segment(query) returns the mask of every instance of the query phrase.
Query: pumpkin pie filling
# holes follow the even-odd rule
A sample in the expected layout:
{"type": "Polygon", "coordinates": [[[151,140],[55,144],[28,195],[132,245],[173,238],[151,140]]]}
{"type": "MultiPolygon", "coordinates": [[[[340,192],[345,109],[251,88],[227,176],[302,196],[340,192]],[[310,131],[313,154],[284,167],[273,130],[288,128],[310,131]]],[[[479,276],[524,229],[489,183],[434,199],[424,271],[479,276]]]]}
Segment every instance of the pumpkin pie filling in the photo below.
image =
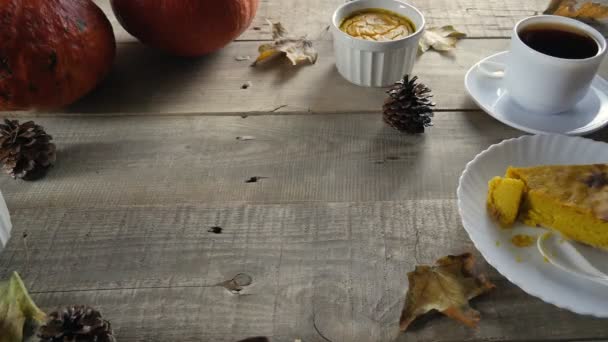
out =
{"type": "Polygon", "coordinates": [[[344,19],[339,26],[341,30],[351,36],[357,38],[374,41],[388,41],[401,39],[407,37],[415,32],[415,25],[407,18],[391,11],[380,9],[366,9],[354,13],[344,19]]]}

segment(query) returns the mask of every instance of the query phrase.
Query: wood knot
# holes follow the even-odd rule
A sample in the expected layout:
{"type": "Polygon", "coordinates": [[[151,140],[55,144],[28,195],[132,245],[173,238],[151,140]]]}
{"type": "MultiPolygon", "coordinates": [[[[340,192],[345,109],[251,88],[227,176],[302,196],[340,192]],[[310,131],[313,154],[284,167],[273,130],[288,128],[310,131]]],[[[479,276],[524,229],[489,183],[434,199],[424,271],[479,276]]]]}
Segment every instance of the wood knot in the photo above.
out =
{"type": "Polygon", "coordinates": [[[234,294],[239,294],[241,290],[245,287],[251,285],[254,279],[249,275],[245,273],[239,273],[232,278],[221,283],[217,284],[217,286],[221,286],[229,291],[234,294]]]}

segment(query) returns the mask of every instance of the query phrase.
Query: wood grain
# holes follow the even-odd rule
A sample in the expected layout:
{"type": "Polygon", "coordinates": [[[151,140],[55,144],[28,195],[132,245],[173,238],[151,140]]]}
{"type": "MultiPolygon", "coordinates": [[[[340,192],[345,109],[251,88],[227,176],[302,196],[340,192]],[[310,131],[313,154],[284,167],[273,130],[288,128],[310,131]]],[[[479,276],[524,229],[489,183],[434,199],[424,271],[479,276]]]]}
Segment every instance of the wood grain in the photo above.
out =
{"type": "MultiPolygon", "coordinates": [[[[481,112],[444,112],[435,114],[434,125],[424,136],[414,137],[402,134],[384,124],[380,114],[306,115],[271,115],[242,118],[238,116],[116,117],[43,117],[35,119],[55,138],[58,151],[58,162],[45,179],[35,182],[14,181],[8,177],[0,177],[0,187],[5,195],[10,209],[37,207],[90,207],[98,205],[167,205],[222,202],[273,203],[310,201],[376,201],[410,199],[454,199],[458,178],[466,163],[488,146],[503,139],[523,134],[498,122],[481,112]],[[245,183],[250,177],[265,177],[254,183],[245,183]],[[236,140],[242,136],[249,136],[254,140],[236,140]]],[[[605,139],[607,134],[600,134],[596,138],[605,139]]]]}
{"type": "MultiPolygon", "coordinates": [[[[257,42],[238,42],[215,54],[198,59],[179,59],[166,56],[139,45],[123,44],[119,46],[117,60],[109,77],[91,94],[67,110],[76,113],[118,114],[199,113],[263,113],[267,112],[290,113],[314,112],[321,113],[379,111],[386,95],[384,89],[359,87],[343,79],[336,70],[331,41],[316,42],[320,57],[316,65],[293,67],[287,62],[279,62],[263,67],[252,68],[249,61],[235,61],[236,56],[256,56],[257,42]],[[246,82],[252,82],[248,89],[241,89],[246,82]]],[[[469,67],[485,56],[506,49],[508,42],[501,40],[475,41],[471,40],[462,43],[457,54],[444,56],[432,52],[422,56],[414,71],[425,82],[433,89],[438,109],[473,109],[477,107],[466,96],[463,86],[464,75],[469,67]]]]}
{"type": "MultiPolygon", "coordinates": [[[[317,65],[293,67],[287,62],[252,69],[249,61],[236,61],[235,57],[245,55],[256,56],[257,42],[238,42],[215,54],[198,59],[184,59],[169,57],[139,45],[120,44],[115,65],[108,78],[91,94],[66,110],[78,114],[117,115],[183,114],[286,113],[333,113],[374,112],[379,111],[386,96],[385,89],[360,87],[352,84],[342,78],[335,68],[332,43],[327,41],[315,42],[320,55],[317,65]],[[248,89],[241,89],[246,82],[252,82],[248,89]]],[[[463,85],[465,75],[469,68],[483,58],[508,48],[508,41],[500,39],[463,40],[454,52],[444,55],[434,52],[424,53],[415,66],[413,73],[432,89],[438,110],[474,110],[478,108],[467,95],[463,85]]],[[[608,76],[608,60],[600,68],[600,75],[608,76]]]]}
{"type": "MultiPolygon", "coordinates": [[[[71,303],[83,303],[98,306],[113,323],[120,341],[233,341],[247,336],[264,335],[275,341],[323,341],[321,334],[331,341],[388,341],[398,337],[397,323],[407,283],[406,275],[416,262],[429,263],[441,255],[474,250],[460,225],[455,200],[404,200],[378,202],[214,205],[93,207],[89,208],[38,208],[13,210],[16,237],[27,231],[27,255],[21,238],[13,238],[0,257],[0,276],[5,277],[13,270],[20,271],[34,298],[46,310],[71,303]],[[237,295],[215,285],[239,273],[249,274],[254,281],[237,295]],[[224,227],[222,235],[206,232],[210,224],[224,227]]],[[[497,290],[474,301],[474,306],[484,314],[479,330],[472,330],[438,315],[422,319],[400,341],[445,341],[556,340],[607,338],[606,321],[573,314],[532,298],[506,281],[481,260],[479,266],[498,286],[497,290]]]]}
{"type": "MultiPolygon", "coordinates": [[[[53,135],[58,148],[58,163],[44,180],[26,183],[0,176],[0,187],[12,214],[13,237],[0,256],[0,280],[19,270],[39,306],[46,310],[75,303],[98,306],[112,322],[119,341],[233,341],[252,336],[268,336],[273,341],[539,341],[608,341],[607,321],[573,314],[531,297],[507,281],[480,257],[461,225],[454,193],[464,164],[492,143],[523,134],[494,120],[479,110],[465,94],[463,80],[466,70],[481,58],[505,49],[509,42],[505,38],[516,20],[542,10],[549,0],[412,0],[424,12],[430,25],[454,24],[474,39],[463,40],[452,54],[425,53],[417,63],[414,73],[433,89],[438,110],[432,127],[424,136],[405,136],[383,124],[379,113],[385,89],[361,88],[348,83],[336,73],[330,36],[314,36],[326,26],[331,13],[343,0],[263,1],[254,25],[236,42],[217,53],[198,59],[174,59],[138,44],[117,23],[106,0],[95,0],[109,15],[119,40],[117,62],[109,78],[93,93],[65,111],[46,113],[15,113],[22,121],[33,117],[53,135]],[[397,323],[407,286],[407,274],[417,263],[430,263],[442,255],[469,251],[477,254],[480,269],[498,285],[497,290],[473,302],[483,316],[479,330],[471,330],[437,314],[417,322],[409,333],[399,336],[397,323]],[[279,20],[296,34],[309,33],[321,55],[318,64],[294,69],[285,63],[257,69],[234,59],[238,56],[255,56],[259,41],[270,39],[264,19],[279,20]],[[236,293],[217,285],[242,273],[252,277],[252,283],[236,293]],[[221,235],[207,231],[212,226],[223,227],[221,235]],[[240,89],[249,80],[252,87],[240,89]]],[[[594,139],[608,141],[608,129],[592,135],[594,139]]],[[[608,77],[608,64],[603,64],[600,74],[608,77]]]]}
{"type": "MultiPolygon", "coordinates": [[[[55,139],[58,151],[58,162],[45,179],[34,182],[16,181],[8,177],[0,177],[0,187],[11,209],[38,207],[78,207],[138,205],[166,205],[212,203],[222,202],[277,203],[311,201],[377,201],[411,199],[454,199],[458,178],[469,160],[493,143],[524,134],[500,123],[481,112],[443,112],[436,114],[433,127],[423,136],[415,137],[402,134],[384,124],[379,114],[305,115],[271,115],[242,118],[238,116],[94,117],[41,117],[36,119],[55,139]],[[254,183],[245,183],[252,177],[265,177],[254,183]],[[237,140],[245,135],[253,140],[237,140]]],[[[591,136],[598,140],[608,141],[608,129],[591,136]]]]}
{"type": "MultiPolygon", "coordinates": [[[[509,37],[513,26],[518,21],[526,17],[540,13],[547,7],[549,0],[491,0],[487,1],[469,0],[412,0],[407,2],[415,6],[422,11],[429,27],[433,26],[454,25],[461,31],[474,38],[485,37],[509,37]]],[[[265,20],[280,21],[293,33],[299,35],[308,35],[316,40],[325,27],[330,24],[331,17],[334,11],[345,0],[309,0],[291,1],[261,0],[257,15],[250,27],[238,40],[271,40],[271,32],[265,20]]],[[[131,42],[136,41],[118,23],[112,11],[108,0],[94,0],[105,12],[113,25],[118,42],[131,42]]],[[[329,35],[323,35],[320,39],[330,39],[329,35]]]]}
{"type": "MultiPolygon", "coordinates": [[[[452,25],[472,38],[489,37],[509,37],[512,29],[516,22],[526,17],[540,13],[545,9],[549,2],[545,0],[491,0],[487,1],[469,0],[409,0],[404,1],[420,9],[425,17],[428,27],[448,25],[452,25]]],[[[330,24],[331,17],[335,9],[342,4],[345,0],[306,0],[293,2],[287,1],[263,1],[252,28],[243,35],[241,39],[270,39],[270,32],[264,22],[264,18],[274,21],[280,21],[295,33],[314,35],[330,24]],[[260,27],[262,30],[254,30],[253,27],[260,27]]],[[[322,38],[330,39],[329,35],[322,38]]]]}

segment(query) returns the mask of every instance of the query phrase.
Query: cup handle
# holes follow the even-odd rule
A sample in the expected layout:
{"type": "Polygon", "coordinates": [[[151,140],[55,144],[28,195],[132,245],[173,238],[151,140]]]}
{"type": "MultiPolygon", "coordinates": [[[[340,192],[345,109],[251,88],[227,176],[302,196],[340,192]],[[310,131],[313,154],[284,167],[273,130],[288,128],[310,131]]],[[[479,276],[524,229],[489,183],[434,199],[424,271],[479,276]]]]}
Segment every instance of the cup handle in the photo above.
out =
{"type": "Polygon", "coordinates": [[[496,62],[489,61],[485,61],[477,64],[477,68],[485,77],[491,78],[500,79],[504,77],[505,69],[505,64],[496,62]]]}

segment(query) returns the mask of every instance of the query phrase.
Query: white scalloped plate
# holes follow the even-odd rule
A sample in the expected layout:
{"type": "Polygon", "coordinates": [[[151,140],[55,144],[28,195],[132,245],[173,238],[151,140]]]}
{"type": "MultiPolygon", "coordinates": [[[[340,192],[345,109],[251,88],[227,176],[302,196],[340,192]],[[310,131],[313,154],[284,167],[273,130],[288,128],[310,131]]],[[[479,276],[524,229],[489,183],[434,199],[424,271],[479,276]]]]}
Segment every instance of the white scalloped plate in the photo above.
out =
{"type": "Polygon", "coordinates": [[[502,176],[509,165],[525,167],[535,165],[608,163],[608,144],[583,138],[558,135],[535,135],[506,140],[490,147],[476,156],[466,167],[460,179],[457,193],[459,210],[463,225],[477,248],[488,262],[509,280],[528,293],[556,306],[581,314],[593,315],[599,317],[608,317],[608,287],[570,274],[545,261],[534,245],[527,248],[514,247],[510,240],[513,234],[526,234],[538,236],[546,231],[538,228],[531,228],[518,223],[512,230],[499,229],[486,213],[487,182],[494,176],[502,176]]]}

